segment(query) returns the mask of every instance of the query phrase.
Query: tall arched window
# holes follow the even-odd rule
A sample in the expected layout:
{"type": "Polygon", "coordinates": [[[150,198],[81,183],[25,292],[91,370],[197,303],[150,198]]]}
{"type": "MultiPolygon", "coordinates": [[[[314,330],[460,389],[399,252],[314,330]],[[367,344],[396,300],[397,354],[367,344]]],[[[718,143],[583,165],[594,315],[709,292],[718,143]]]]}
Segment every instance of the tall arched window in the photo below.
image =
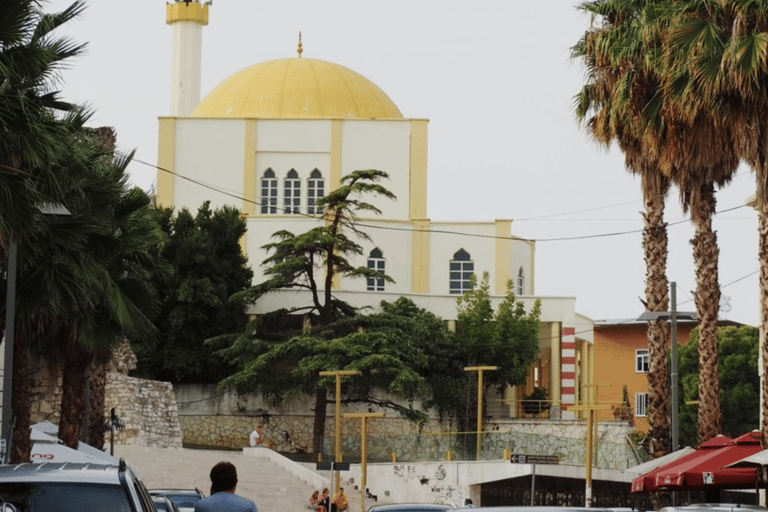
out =
{"type": "Polygon", "coordinates": [[[385,275],[385,260],[383,259],[383,255],[380,249],[376,248],[370,252],[367,262],[367,267],[378,271],[382,277],[367,277],[367,290],[372,291],[384,291],[385,287],[385,280],[383,276],[385,275]]]}
{"type": "Polygon", "coordinates": [[[524,283],[525,285],[524,271],[522,267],[520,267],[518,273],[516,281],[516,295],[520,296],[524,294],[524,283]]]}
{"type": "Polygon", "coordinates": [[[288,173],[284,181],[284,214],[296,214],[300,213],[301,193],[300,195],[301,183],[298,174],[293,168],[288,173]]]}
{"type": "Polygon", "coordinates": [[[474,273],[474,264],[469,254],[463,249],[461,249],[454,254],[452,261],[450,259],[449,288],[450,294],[462,294],[471,289],[471,278],[474,273]]]}
{"type": "Polygon", "coordinates": [[[307,213],[311,215],[320,214],[320,210],[316,205],[317,200],[324,196],[324,180],[321,173],[318,169],[314,169],[311,173],[307,183],[307,213]]]}
{"type": "Polygon", "coordinates": [[[261,214],[277,214],[277,180],[274,172],[270,167],[265,171],[261,181],[261,214]]]}

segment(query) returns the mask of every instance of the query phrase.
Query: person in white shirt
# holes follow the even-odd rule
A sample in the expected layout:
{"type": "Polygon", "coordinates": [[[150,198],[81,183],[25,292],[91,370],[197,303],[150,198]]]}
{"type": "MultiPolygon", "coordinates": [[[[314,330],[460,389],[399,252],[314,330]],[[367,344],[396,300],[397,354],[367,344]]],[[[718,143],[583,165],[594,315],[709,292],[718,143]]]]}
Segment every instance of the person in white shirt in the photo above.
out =
{"type": "Polygon", "coordinates": [[[250,446],[255,447],[259,446],[263,443],[264,437],[262,432],[263,428],[262,425],[258,425],[255,430],[252,431],[249,438],[250,446]]]}

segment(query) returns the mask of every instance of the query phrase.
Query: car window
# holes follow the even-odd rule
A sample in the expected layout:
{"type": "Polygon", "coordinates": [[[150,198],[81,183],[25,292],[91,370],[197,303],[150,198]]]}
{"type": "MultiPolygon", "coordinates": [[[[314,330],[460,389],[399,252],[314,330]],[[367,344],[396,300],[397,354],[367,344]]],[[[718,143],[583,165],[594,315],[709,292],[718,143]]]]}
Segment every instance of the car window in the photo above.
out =
{"type": "Polygon", "coordinates": [[[49,482],[39,483],[30,483],[10,482],[0,484],[0,501],[10,502],[17,507],[20,512],[40,512],[76,510],[97,510],[101,512],[133,512],[126,492],[122,487],[115,485],[88,483],[53,483],[49,482]]]}

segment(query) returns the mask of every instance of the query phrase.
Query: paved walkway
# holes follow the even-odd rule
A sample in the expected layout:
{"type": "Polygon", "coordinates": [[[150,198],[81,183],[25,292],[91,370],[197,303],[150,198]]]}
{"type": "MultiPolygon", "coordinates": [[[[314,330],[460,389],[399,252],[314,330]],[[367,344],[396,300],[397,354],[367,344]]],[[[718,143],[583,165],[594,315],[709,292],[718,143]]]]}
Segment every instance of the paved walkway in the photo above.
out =
{"type": "MultiPolygon", "coordinates": [[[[308,484],[300,480],[278,465],[267,460],[246,456],[241,451],[227,451],[197,450],[182,448],[151,448],[133,445],[114,445],[114,456],[123,458],[138,470],[142,479],[148,488],[199,488],[208,496],[210,489],[209,472],[212,466],[221,461],[231,461],[237,468],[239,482],[236,492],[256,502],[260,512],[308,512],[308,499],[314,489],[308,484]]],[[[356,491],[342,480],[342,484],[350,500],[349,512],[360,512],[360,501],[356,491]]],[[[330,472],[322,476],[328,477],[330,472]]]]}

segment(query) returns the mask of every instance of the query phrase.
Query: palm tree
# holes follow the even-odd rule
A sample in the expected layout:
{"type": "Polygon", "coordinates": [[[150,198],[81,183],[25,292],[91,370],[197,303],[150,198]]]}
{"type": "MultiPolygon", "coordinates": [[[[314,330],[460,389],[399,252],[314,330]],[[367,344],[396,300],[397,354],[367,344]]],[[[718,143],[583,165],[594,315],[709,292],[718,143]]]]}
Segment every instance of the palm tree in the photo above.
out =
{"type": "Polygon", "coordinates": [[[720,433],[719,375],[717,365],[717,324],[719,303],[718,262],[719,253],[716,236],[711,226],[711,218],[715,211],[715,186],[721,187],[730,181],[739,163],[732,132],[724,121],[724,113],[719,104],[697,94],[694,89],[681,87],[688,82],[681,73],[686,68],[669,48],[669,37],[676,29],[676,18],[673,14],[683,2],[619,0],[605,0],[588,4],[592,11],[608,18],[608,47],[613,49],[611,69],[603,74],[609,76],[620,75],[612,83],[613,98],[619,98],[631,107],[613,114],[617,119],[631,120],[632,133],[636,133],[633,148],[639,149],[642,161],[651,163],[679,188],[681,203],[685,212],[690,212],[695,234],[692,240],[697,279],[696,302],[702,336],[699,348],[700,366],[700,400],[698,433],[702,442],[720,433]]]}
{"type": "MultiPolygon", "coordinates": [[[[61,417],[58,436],[69,446],[75,447],[80,439],[86,437],[98,446],[103,445],[104,405],[104,388],[106,384],[104,366],[114,345],[125,335],[136,341],[152,342],[157,332],[151,320],[159,310],[159,301],[151,283],[150,274],[159,266],[157,256],[161,238],[160,230],[150,210],[150,199],[145,192],[128,186],[126,169],[131,157],[104,158],[103,150],[87,169],[84,178],[73,183],[66,197],[74,215],[71,223],[83,235],[83,249],[92,256],[88,267],[80,271],[88,274],[82,297],[70,320],[72,330],[59,340],[59,349],[64,348],[61,417]],[[88,435],[84,436],[83,428],[87,429],[88,435]]],[[[62,252],[73,248],[65,247],[62,252]]]]}
{"type": "MultiPolygon", "coordinates": [[[[55,30],[81,12],[83,5],[79,0],[60,13],[44,15],[39,2],[27,0],[6,0],[0,12],[0,273],[5,275],[9,247],[44,222],[37,209],[41,202],[59,203],[57,168],[54,164],[67,143],[67,135],[82,125],[83,117],[78,114],[80,108],[61,100],[55,91],[56,75],[67,60],[81,53],[84,47],[53,35],[55,30]]],[[[36,310],[31,317],[21,321],[14,340],[13,395],[12,409],[16,419],[13,430],[11,461],[29,461],[29,370],[31,362],[28,348],[30,340],[53,330],[47,322],[63,311],[36,310]]],[[[17,307],[19,320],[23,312],[17,307]]]]}
{"type": "MultiPolygon", "coordinates": [[[[677,26],[670,39],[671,51],[679,52],[677,65],[686,71],[688,91],[698,90],[698,94],[723,110],[741,156],[756,174],[756,208],[758,212],[758,255],[760,263],[759,289],[760,293],[760,326],[764,333],[768,326],[768,146],[768,64],[764,57],[768,52],[768,14],[766,1],[747,2],[721,1],[706,7],[694,3],[677,7],[677,26]]],[[[762,378],[762,432],[768,431],[768,378],[762,378]]],[[[762,343],[763,376],[768,375],[768,344],[762,343]]]]}
{"type": "MultiPolygon", "coordinates": [[[[580,6],[586,11],[604,18],[604,26],[589,30],[573,49],[573,56],[584,60],[589,73],[587,82],[577,97],[576,113],[580,120],[585,121],[591,136],[600,143],[609,147],[615,140],[624,154],[627,170],[641,177],[644,206],[644,221],[643,244],[646,265],[645,302],[647,311],[668,311],[668,283],[666,272],[668,247],[667,226],[664,220],[665,200],[670,186],[669,181],[662,173],[644,130],[648,123],[644,113],[650,100],[655,98],[659,84],[641,56],[623,53],[624,40],[637,38],[638,22],[634,6],[614,6],[606,2],[589,2],[580,6]]],[[[660,319],[648,323],[647,334],[649,346],[649,398],[648,409],[650,453],[655,457],[668,453],[670,448],[669,379],[666,354],[669,341],[669,330],[667,321],[660,319]]]]}

